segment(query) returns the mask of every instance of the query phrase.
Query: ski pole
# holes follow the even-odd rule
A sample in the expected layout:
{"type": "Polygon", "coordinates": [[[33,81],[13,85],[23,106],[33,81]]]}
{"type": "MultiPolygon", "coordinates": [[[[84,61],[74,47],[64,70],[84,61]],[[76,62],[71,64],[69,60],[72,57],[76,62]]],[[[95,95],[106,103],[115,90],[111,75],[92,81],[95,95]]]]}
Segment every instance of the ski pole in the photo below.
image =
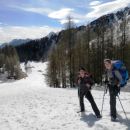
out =
{"type": "Polygon", "coordinates": [[[118,98],[122,108],[127,120],[128,120],[128,118],[123,106],[121,101],[119,95],[117,96],[118,98]]]}
{"type": "Polygon", "coordinates": [[[105,87],[103,97],[102,103],[101,114],[102,115],[103,108],[105,95],[107,92],[107,88],[105,84],[105,87]]]}
{"type": "Polygon", "coordinates": [[[78,84],[78,93],[79,105],[79,109],[80,107],[80,86],[78,84]]]}

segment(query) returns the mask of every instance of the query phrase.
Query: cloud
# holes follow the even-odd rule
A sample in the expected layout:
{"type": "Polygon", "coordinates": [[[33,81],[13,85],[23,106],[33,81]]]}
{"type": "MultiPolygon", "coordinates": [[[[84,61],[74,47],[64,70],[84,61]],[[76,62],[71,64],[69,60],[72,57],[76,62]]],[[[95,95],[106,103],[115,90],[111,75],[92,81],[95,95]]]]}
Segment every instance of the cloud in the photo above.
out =
{"type": "Polygon", "coordinates": [[[67,16],[72,16],[72,21],[75,23],[80,23],[84,18],[85,17],[81,14],[76,13],[74,9],[70,8],[62,8],[62,9],[55,11],[49,14],[48,17],[55,19],[58,19],[61,24],[63,24],[67,23],[67,16]]]}
{"type": "Polygon", "coordinates": [[[53,10],[49,8],[45,8],[31,7],[25,7],[15,6],[11,6],[11,7],[25,11],[30,12],[38,13],[38,14],[47,16],[52,19],[56,19],[61,23],[59,24],[64,24],[68,21],[66,19],[68,15],[72,15],[74,17],[73,22],[78,23],[80,22],[80,19],[83,19],[83,16],[74,12],[74,9],[70,8],[62,8],[58,10],[53,10]]]}
{"type": "MultiPolygon", "coordinates": [[[[66,19],[62,19],[64,20],[60,20],[61,25],[62,24],[65,24],[69,21],[66,19]]],[[[79,23],[81,21],[77,19],[72,19],[72,22],[77,23],[79,23]]]]}
{"type": "Polygon", "coordinates": [[[8,42],[14,39],[27,39],[25,38],[35,39],[43,37],[47,35],[51,32],[54,31],[52,32],[57,32],[61,30],[60,28],[56,28],[47,26],[43,26],[39,27],[35,26],[28,27],[16,26],[3,26],[5,27],[0,26],[0,43],[3,43],[8,42]]]}
{"type": "Polygon", "coordinates": [[[71,8],[62,8],[58,10],[54,10],[49,8],[42,7],[44,8],[39,7],[41,8],[37,7],[30,7],[20,6],[22,7],[18,6],[10,6],[13,8],[25,11],[29,12],[38,13],[39,14],[48,16],[50,18],[57,19],[61,19],[65,18],[71,13],[75,10],[71,8]]]}
{"type": "Polygon", "coordinates": [[[130,4],[130,0],[113,0],[115,1],[100,4],[98,5],[92,5],[91,7],[93,10],[86,15],[86,17],[91,19],[100,17],[101,16],[105,14],[106,14],[116,11],[129,5],[130,4]]]}
{"type": "Polygon", "coordinates": [[[94,1],[92,2],[88,5],[93,6],[101,4],[101,2],[99,1],[94,1]]]}
{"type": "Polygon", "coordinates": [[[48,8],[32,7],[26,7],[14,6],[10,6],[13,8],[19,9],[24,11],[36,13],[43,15],[47,15],[53,11],[52,9],[48,8]]]}
{"type": "Polygon", "coordinates": [[[55,11],[49,14],[48,17],[58,19],[63,19],[67,17],[69,15],[74,11],[74,9],[68,8],[64,8],[62,9],[61,9],[57,11],[55,11]]]}
{"type": "Polygon", "coordinates": [[[53,11],[52,10],[48,8],[25,8],[22,10],[33,12],[44,15],[49,13],[53,11]]]}
{"type": "Polygon", "coordinates": [[[53,10],[49,8],[45,8],[33,7],[26,7],[14,6],[10,6],[13,8],[19,9],[24,11],[38,13],[39,14],[48,16],[49,18],[58,19],[63,19],[67,17],[68,15],[74,11],[74,9],[70,8],[63,8],[59,10],[53,10]]]}

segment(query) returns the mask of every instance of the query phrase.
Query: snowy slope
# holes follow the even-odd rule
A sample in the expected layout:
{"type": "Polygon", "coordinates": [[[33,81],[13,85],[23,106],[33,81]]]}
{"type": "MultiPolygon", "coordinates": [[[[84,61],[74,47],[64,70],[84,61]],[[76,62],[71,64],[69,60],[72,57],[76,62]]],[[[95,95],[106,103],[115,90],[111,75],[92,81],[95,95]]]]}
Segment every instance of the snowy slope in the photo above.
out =
{"type": "MultiPolygon", "coordinates": [[[[130,130],[130,97],[130,93],[126,93],[122,92],[120,96],[128,117],[129,121],[126,121],[125,117],[118,100],[117,105],[119,122],[114,122],[116,123],[110,121],[109,110],[109,96],[108,93],[105,97],[104,109],[103,114],[103,118],[100,120],[98,120],[93,116],[91,107],[87,100],[85,100],[86,110],[86,116],[82,117],[75,112],[79,109],[79,104],[77,96],[77,89],[66,89],[50,88],[46,85],[44,76],[41,74],[46,72],[47,63],[31,63],[31,66],[33,66],[32,71],[27,78],[17,81],[12,81],[0,84],[0,130],[113,130],[130,130]]],[[[103,92],[101,91],[91,90],[100,109],[101,107],[103,92]]]]}

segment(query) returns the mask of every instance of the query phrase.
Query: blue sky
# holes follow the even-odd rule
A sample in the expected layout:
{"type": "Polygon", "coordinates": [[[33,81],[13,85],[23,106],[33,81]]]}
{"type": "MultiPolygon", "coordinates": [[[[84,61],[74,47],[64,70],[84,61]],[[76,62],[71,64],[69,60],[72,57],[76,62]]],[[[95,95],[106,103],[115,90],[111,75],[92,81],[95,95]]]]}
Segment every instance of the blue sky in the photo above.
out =
{"type": "Polygon", "coordinates": [[[0,43],[7,42],[11,41],[12,39],[23,38],[21,39],[29,38],[33,39],[38,38],[40,38],[47,35],[48,33],[52,31],[56,32],[60,30],[64,27],[64,25],[66,22],[66,18],[69,14],[73,17],[73,21],[77,24],[77,26],[84,24],[86,24],[91,21],[105,14],[113,12],[123,8],[130,5],[130,0],[0,0],[0,43]]]}

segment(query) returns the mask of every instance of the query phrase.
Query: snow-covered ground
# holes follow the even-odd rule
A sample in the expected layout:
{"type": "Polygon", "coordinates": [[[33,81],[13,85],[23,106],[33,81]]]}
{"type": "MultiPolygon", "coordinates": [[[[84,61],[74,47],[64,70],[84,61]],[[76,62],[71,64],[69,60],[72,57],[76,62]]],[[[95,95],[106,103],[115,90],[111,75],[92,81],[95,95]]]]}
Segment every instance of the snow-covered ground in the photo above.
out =
{"type": "MultiPolygon", "coordinates": [[[[86,111],[86,115],[82,117],[76,112],[79,110],[79,103],[77,95],[77,89],[65,89],[51,88],[47,87],[43,73],[45,73],[46,69],[47,63],[31,63],[32,67],[33,65],[32,71],[27,78],[17,81],[0,82],[0,130],[130,130],[130,97],[130,93],[122,92],[120,96],[122,102],[127,115],[129,119],[129,121],[127,121],[118,100],[117,101],[117,107],[119,122],[111,122],[109,114],[109,96],[108,93],[105,97],[104,108],[103,113],[103,117],[101,120],[97,120],[93,115],[93,112],[89,103],[86,99],[85,101],[86,111]]],[[[99,109],[101,109],[103,91],[92,90],[92,93],[94,96],[99,109]]]]}

